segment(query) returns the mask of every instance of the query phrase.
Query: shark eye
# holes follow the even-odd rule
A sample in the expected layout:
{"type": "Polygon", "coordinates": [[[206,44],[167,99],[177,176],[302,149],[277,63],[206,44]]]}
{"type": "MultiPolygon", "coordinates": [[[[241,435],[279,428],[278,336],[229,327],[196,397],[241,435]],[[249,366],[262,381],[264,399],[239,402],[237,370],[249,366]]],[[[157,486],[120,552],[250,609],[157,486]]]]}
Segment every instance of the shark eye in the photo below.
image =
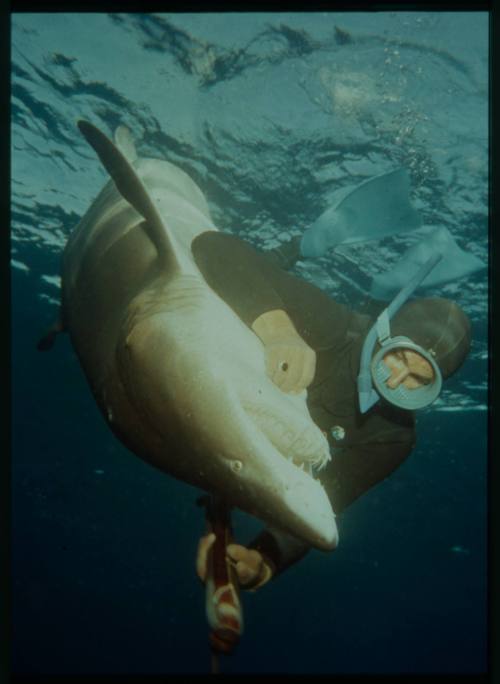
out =
{"type": "Polygon", "coordinates": [[[240,472],[243,466],[242,462],[238,460],[233,460],[231,463],[231,468],[233,471],[234,472],[240,472]]]}

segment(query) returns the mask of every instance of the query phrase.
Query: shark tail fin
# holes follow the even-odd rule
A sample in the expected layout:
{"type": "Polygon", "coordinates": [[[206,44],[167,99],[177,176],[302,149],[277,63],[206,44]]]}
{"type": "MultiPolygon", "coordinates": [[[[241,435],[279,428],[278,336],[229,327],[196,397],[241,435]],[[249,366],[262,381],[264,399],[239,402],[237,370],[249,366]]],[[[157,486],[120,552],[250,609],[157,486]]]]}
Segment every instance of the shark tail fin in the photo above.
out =
{"type": "Polygon", "coordinates": [[[114,135],[114,140],[115,144],[129,162],[132,163],[136,161],[138,157],[134,141],[130,129],[123,125],[121,125],[116,128],[114,135]]]}

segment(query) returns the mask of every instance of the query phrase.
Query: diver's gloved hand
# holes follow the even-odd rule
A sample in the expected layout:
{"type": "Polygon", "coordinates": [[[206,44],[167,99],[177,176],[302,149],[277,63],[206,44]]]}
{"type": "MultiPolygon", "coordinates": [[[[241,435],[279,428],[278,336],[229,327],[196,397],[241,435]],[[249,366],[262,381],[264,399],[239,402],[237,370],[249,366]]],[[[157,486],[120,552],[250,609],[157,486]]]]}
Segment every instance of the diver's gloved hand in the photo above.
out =
{"type": "MultiPolygon", "coordinates": [[[[227,547],[227,557],[233,564],[235,568],[240,586],[245,589],[254,591],[262,586],[271,579],[273,572],[269,564],[265,562],[263,557],[258,551],[236,544],[229,544],[227,547]]],[[[199,542],[196,561],[196,568],[197,574],[201,581],[205,582],[207,574],[207,559],[209,551],[215,540],[215,534],[211,533],[202,537],[199,542]]]]}
{"type": "Polygon", "coordinates": [[[316,365],[316,353],[302,338],[295,328],[291,320],[284,310],[278,309],[263,313],[253,322],[252,328],[264,344],[266,357],[266,370],[268,375],[279,388],[285,392],[298,393],[309,386],[314,377],[316,365]]]}

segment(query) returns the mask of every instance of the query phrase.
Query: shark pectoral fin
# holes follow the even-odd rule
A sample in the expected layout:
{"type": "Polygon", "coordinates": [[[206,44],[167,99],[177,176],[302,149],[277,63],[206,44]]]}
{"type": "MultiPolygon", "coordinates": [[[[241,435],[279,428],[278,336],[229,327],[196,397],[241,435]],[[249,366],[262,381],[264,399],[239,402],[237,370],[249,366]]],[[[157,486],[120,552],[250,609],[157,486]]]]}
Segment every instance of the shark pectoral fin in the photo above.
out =
{"type": "Polygon", "coordinates": [[[177,263],[166,228],[144,185],[132,165],[120,149],[97,128],[88,122],[81,120],[78,124],[79,130],[96,153],[111,177],[120,193],[146,221],[144,225],[149,238],[155,246],[162,266],[166,268],[176,267],[177,263]]]}
{"type": "Polygon", "coordinates": [[[45,352],[51,350],[55,342],[55,340],[58,334],[66,331],[65,327],[60,319],[57,319],[39,340],[37,344],[37,350],[45,352]]]}

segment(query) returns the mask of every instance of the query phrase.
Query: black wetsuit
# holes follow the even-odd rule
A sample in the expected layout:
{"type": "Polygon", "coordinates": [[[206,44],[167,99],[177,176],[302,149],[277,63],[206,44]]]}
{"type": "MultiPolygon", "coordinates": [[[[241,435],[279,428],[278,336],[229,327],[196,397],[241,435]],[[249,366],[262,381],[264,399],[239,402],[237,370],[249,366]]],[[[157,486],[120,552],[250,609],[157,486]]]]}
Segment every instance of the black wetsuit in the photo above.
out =
{"type": "MultiPolygon", "coordinates": [[[[410,453],[415,443],[415,420],[412,412],[400,410],[381,402],[364,415],[359,412],[356,383],[363,340],[373,322],[369,316],[359,314],[336,302],[316,286],[288,273],[277,265],[276,253],[265,255],[235,236],[218,232],[205,232],[194,239],[192,249],[197,265],[211,288],[228,304],[249,327],[264,312],[282,308],[289,316],[301,337],[316,353],[316,373],[308,391],[307,404],[313,420],[327,435],[333,454],[332,459],[320,474],[320,479],[331,501],[333,510],[338,513],[374,485],[384,479],[398,467],[410,453]]],[[[303,544],[291,545],[285,551],[268,532],[263,532],[251,546],[260,550],[270,559],[278,572],[302,556],[308,550],[303,544]]]]}

